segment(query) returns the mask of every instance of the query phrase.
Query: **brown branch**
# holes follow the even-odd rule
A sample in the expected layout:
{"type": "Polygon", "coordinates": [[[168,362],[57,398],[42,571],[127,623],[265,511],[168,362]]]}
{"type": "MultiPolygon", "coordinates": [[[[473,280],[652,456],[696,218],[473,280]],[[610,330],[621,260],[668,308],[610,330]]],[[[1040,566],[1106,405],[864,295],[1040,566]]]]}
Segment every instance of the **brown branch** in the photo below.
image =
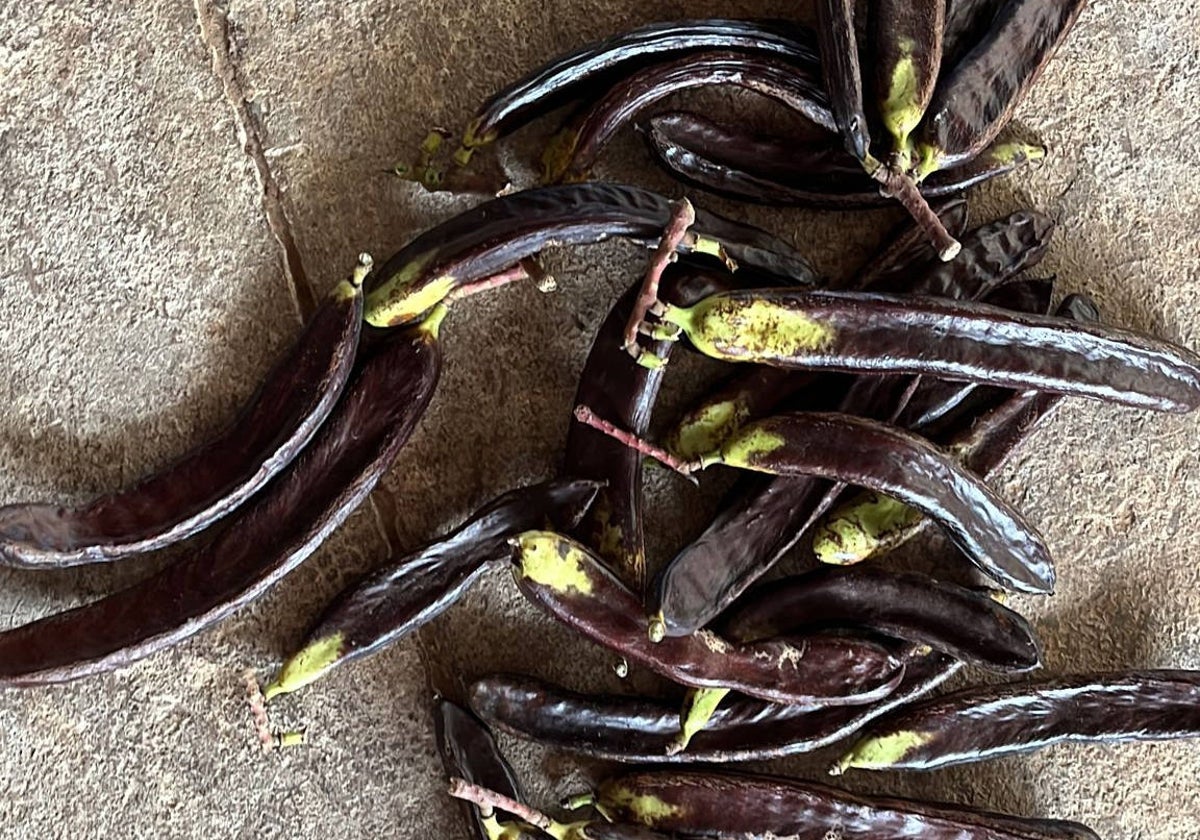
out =
{"type": "Polygon", "coordinates": [[[695,220],[695,209],[686,197],[674,204],[672,212],[662,236],[649,262],[642,287],[624,331],[623,348],[637,360],[643,352],[638,341],[639,328],[649,314],[659,305],[658,292],[662,275],[666,267],[676,259],[676,252],[695,220]]]}
{"type": "Polygon", "coordinates": [[[574,417],[580,422],[614,439],[633,450],[656,460],[673,470],[694,481],[693,473],[701,468],[699,464],[685,461],[665,450],[624,429],[618,427],[610,421],[601,418],[587,405],[578,405],[574,411],[574,417]]]}

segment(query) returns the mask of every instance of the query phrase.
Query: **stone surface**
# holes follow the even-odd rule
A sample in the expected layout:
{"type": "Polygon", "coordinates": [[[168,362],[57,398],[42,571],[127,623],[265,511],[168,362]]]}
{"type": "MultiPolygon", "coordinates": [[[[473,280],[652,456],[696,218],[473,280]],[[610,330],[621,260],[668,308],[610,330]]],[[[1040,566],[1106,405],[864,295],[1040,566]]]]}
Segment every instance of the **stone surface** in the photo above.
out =
{"type": "MultiPolygon", "coordinates": [[[[0,420],[0,500],[82,500],[160,466],[229,419],[300,326],[295,300],[327,290],[364,249],[381,258],[471,201],[428,195],[383,173],[435,124],[458,126],[487,93],[559,51],[644,21],[706,14],[787,14],[791,3],[699,7],[671,2],[301,2],[87,4],[73,0],[48,5],[0,3],[0,420]]],[[[0,837],[452,837],[466,832],[446,798],[431,731],[426,663],[442,691],[491,668],[524,669],[582,688],[618,689],[611,658],[524,606],[503,571],[489,576],[457,607],[413,638],[271,707],[277,726],[308,726],[307,747],[263,755],[256,747],[241,674],[249,666],[266,678],[329,597],[388,552],[372,512],[364,510],[270,595],[217,628],[122,672],[55,688],[0,693],[0,837]]],[[[1200,193],[1191,163],[1200,156],[1200,28],[1191,4],[1095,2],[1018,116],[1050,143],[1050,161],[971,196],[977,222],[1032,204],[1055,215],[1060,229],[1043,271],[1057,274],[1060,289],[1094,294],[1109,320],[1200,347],[1200,193]]],[[[1053,600],[1020,599],[1045,641],[1047,671],[1160,666],[1200,668],[1196,447],[1197,421],[1075,402],[1065,406],[997,482],[1043,531],[1057,557],[1061,587],[1053,600]]],[[[432,537],[511,484],[552,474],[565,436],[567,411],[594,325],[639,269],[642,254],[625,244],[546,255],[561,292],[515,288],[460,305],[444,331],[448,366],[432,409],[386,482],[385,525],[405,548],[432,537]]],[[[847,785],[1086,821],[1106,838],[1200,837],[1200,757],[1191,743],[1109,747],[1061,747],[1030,757],[918,776],[847,776],[847,785]]],[[[815,214],[744,207],[698,196],[697,203],[780,230],[831,275],[853,267],[900,216],[894,211],[815,214]]],[[[127,567],[40,575],[0,572],[0,609],[10,626],[87,600],[146,573],[142,560],[127,567]]],[[[664,557],[700,527],[728,478],[714,475],[698,504],[687,488],[660,472],[650,474],[653,556],[664,557]]],[[[544,804],[601,771],[504,740],[537,802],[544,804]]],[[[599,175],[674,191],[627,135],[604,160],[599,175]]],[[[717,372],[715,365],[688,361],[673,368],[659,423],[717,372]]],[[[516,176],[529,183],[528,147],[550,128],[529,128],[509,158],[516,176]]],[[[825,753],[779,767],[816,778],[831,757],[825,753]]],[[[719,93],[704,101],[744,109],[744,98],[719,93]]]]}

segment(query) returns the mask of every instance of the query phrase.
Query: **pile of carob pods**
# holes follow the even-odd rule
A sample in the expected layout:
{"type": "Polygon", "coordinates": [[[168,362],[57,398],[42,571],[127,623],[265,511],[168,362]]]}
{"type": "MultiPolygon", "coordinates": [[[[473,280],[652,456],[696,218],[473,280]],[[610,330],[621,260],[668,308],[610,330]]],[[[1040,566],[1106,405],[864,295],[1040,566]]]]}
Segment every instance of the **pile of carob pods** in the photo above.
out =
{"type": "Polygon", "coordinates": [[[1082,0],[816,0],[817,31],[782,20],[698,20],[648,25],[569,53],[499,92],[480,109],[453,152],[436,131],[402,172],[432,188],[479,188],[492,142],[566,102],[584,102],[545,148],[545,185],[492,198],[419,236],[377,269],[364,256],[352,278],[337,286],[231,427],[163,471],[78,508],[22,503],[0,509],[0,553],[7,564],[35,570],[116,561],[214,531],[155,575],[95,602],[0,633],[0,685],[35,686],[112,670],[160,650],[229,616],[302,562],[368,495],[416,427],[440,377],[439,329],[450,302],[540,273],[534,258],[542,248],[628,237],[652,249],[647,271],[602,322],[581,378],[560,479],[508,491],[452,532],[355,585],[335,600],[265,692],[267,701],[380,649],[444,611],[488,568],[507,563],[528,599],[593,642],[688,689],[682,705],[654,697],[585,696],[531,677],[499,673],[476,680],[462,706],[440,699],[435,718],[453,795],[467,802],[478,838],[1075,838],[1096,837],[1086,826],[919,801],[863,797],[811,782],[673,765],[745,761],[845,744],[834,770],[939,768],[1069,741],[1169,739],[1200,732],[1200,672],[1148,670],[993,684],[921,700],[965,665],[1012,674],[1038,668],[1040,649],[1031,624],[1003,604],[1003,591],[1050,594],[1055,573],[1043,538],[985,482],[1065,394],[1178,413],[1200,406],[1200,356],[1162,340],[1105,325],[1091,300],[1071,294],[1053,308],[1054,280],[1021,278],[1046,253],[1054,223],[1033,209],[969,230],[962,189],[1045,155],[1010,118],[1085,6],[1082,0]],[[670,93],[707,85],[735,85],[763,94],[815,124],[811,142],[748,135],[743,128],[686,112],[653,113],[639,128],[666,169],[700,189],[760,202],[859,208],[898,199],[913,217],[881,252],[840,284],[821,280],[799,252],[768,233],[633,186],[586,181],[606,141],[670,93]],[[640,484],[646,454],[688,475],[716,463],[756,474],[737,486],[713,523],[647,581],[640,484]],[[488,728],[616,762],[648,762],[565,804],[593,815],[563,824],[528,806],[488,728]],[[661,448],[643,439],[670,353],[678,345],[738,365],[732,376],[681,418],[661,448]],[[928,533],[930,521],[941,527],[947,568],[968,560],[982,573],[975,588],[858,563],[928,533]],[[754,584],[798,543],[812,546],[820,570],[754,584]]]}

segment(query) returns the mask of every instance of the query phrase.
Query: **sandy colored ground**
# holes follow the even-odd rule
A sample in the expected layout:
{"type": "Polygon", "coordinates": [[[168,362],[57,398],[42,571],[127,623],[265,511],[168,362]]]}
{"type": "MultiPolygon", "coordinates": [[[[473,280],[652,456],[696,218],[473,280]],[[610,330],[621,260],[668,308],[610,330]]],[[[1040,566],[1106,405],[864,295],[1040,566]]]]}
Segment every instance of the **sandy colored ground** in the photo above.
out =
{"type": "MultiPolygon", "coordinates": [[[[382,173],[435,123],[458,125],[488,92],[559,51],[644,21],[704,14],[785,14],[791,5],[492,0],[236,3],[63,3],[0,3],[0,500],[82,500],[164,463],[225,423],[299,328],[299,308],[348,272],[360,249],[382,257],[468,202],[429,196],[382,173]]],[[[618,689],[609,658],[524,606],[504,573],[497,573],[417,637],[277,705],[277,724],[309,727],[308,747],[264,756],[255,746],[240,673],[251,666],[268,675],[319,608],[355,574],[382,561],[387,550],[369,512],[360,511],[326,547],[255,606],[189,642],[122,672],[56,688],[0,693],[0,835],[6,838],[91,837],[459,837],[466,831],[444,797],[428,711],[427,668],[448,684],[496,668],[531,671],[581,687],[618,689]]],[[[1029,205],[1053,213],[1060,227],[1046,268],[1064,289],[1091,292],[1110,320],[1200,347],[1200,196],[1194,170],[1200,155],[1200,24],[1192,3],[1095,1],[1019,116],[1047,139],[1054,154],[1044,167],[983,189],[971,199],[977,222],[1029,205]]],[[[1135,666],[1200,667],[1200,530],[1196,525],[1198,420],[1071,402],[1001,477],[998,487],[1030,515],[1056,552],[1061,586],[1053,600],[1017,602],[1035,617],[1050,672],[1135,666]]],[[[431,411],[387,481],[399,541],[410,547],[446,528],[504,488],[553,473],[565,435],[567,411],[594,325],[639,268],[640,253],[623,244],[546,256],[561,293],[514,289],[463,305],[446,329],[447,369],[431,411]]],[[[847,784],[1087,821],[1105,838],[1200,838],[1200,756],[1194,743],[1111,747],[1059,747],[1031,757],[916,777],[851,776],[847,784]]],[[[701,197],[697,202],[779,230],[831,275],[857,263],[899,216],[896,212],[819,215],[751,209],[701,197]]],[[[146,573],[141,561],[126,568],[53,574],[0,573],[0,609],[8,626],[90,599],[146,573]]],[[[662,558],[701,526],[723,482],[718,478],[696,504],[686,488],[661,474],[652,477],[655,556],[662,558]]],[[[576,765],[536,748],[504,742],[541,804],[581,782],[576,765]]],[[[674,191],[626,136],[599,173],[674,191]]],[[[715,366],[679,364],[660,415],[700,388],[715,366]]],[[[829,754],[784,768],[816,777],[829,754]]]]}

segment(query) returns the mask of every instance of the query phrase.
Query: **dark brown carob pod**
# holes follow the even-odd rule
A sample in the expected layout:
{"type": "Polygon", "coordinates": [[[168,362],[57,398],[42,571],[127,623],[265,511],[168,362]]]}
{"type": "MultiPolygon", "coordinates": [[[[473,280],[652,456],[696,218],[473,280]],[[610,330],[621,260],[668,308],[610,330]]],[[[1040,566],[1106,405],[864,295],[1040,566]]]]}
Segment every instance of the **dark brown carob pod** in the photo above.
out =
{"type": "Polygon", "coordinates": [[[465,163],[473,150],[492,142],[575,98],[595,98],[616,82],[649,65],[684,54],[712,50],[744,50],[774,55],[802,66],[817,62],[815,37],[811,31],[791,21],[761,20],[700,19],[651,23],[565,53],[492,95],[478,110],[466,129],[457,162],[465,163]]]}
{"type": "Polygon", "coordinates": [[[901,710],[862,738],[835,766],[831,773],[852,769],[893,769],[926,770],[1026,752],[1063,742],[1112,742],[1165,740],[1200,737],[1200,671],[1152,670],[1073,675],[1027,682],[969,688],[901,710]]]}
{"type": "Polygon", "coordinates": [[[1016,107],[1023,99],[1069,33],[1086,4],[1086,0],[1007,0],[997,11],[986,34],[939,82],[917,137],[917,157],[915,177],[919,181],[936,171],[953,167],[968,160],[988,145],[1009,122],[1016,107]]]}
{"type": "Polygon", "coordinates": [[[760,585],[740,598],[719,624],[723,635],[740,642],[815,632],[827,629],[860,629],[924,645],[973,665],[1000,671],[1026,671],[1040,666],[1040,651],[1032,627],[1023,617],[981,592],[914,573],[895,573],[880,569],[837,570],[826,568],[760,585]]]}
{"type": "Polygon", "coordinates": [[[365,257],[352,280],[339,283],[316,311],[289,351],[270,372],[238,416],[218,437],[211,439],[171,465],[125,489],[75,508],[48,504],[17,504],[0,508],[0,563],[29,568],[52,568],[111,561],[163,548],[201,531],[239,507],[260,490],[306,446],[331,412],[350,374],[356,354],[363,313],[362,281],[371,262],[365,257]]]}
{"type": "Polygon", "coordinates": [[[586,547],[557,533],[534,531],[514,539],[514,576],[523,594],[541,608],[586,637],[681,684],[697,688],[730,688],[772,702],[833,705],[867,704],[892,693],[902,678],[904,665],[882,646],[860,638],[826,635],[796,640],[774,640],[748,645],[735,645],[707,631],[655,644],[648,639],[642,603],[586,547]]]}
{"type": "Polygon", "coordinates": [[[863,103],[863,84],[855,26],[855,0],[816,0],[817,34],[821,67],[829,95],[831,109],[846,150],[866,167],[873,169],[879,165],[870,156],[870,130],[863,103]]]}
{"type": "Polygon", "coordinates": [[[892,138],[892,155],[888,163],[901,171],[907,170],[912,150],[911,135],[920,123],[932,97],[941,65],[946,0],[870,0],[870,15],[872,56],[875,74],[875,101],[880,119],[892,138]]]}
{"type": "Polygon", "coordinates": [[[598,482],[582,480],[558,480],[512,490],[493,500],[451,533],[370,574],[338,595],[308,632],[301,648],[287,659],[275,681],[265,688],[265,699],[297,690],[324,676],[334,668],[375,653],[427,623],[452,605],[488,567],[506,561],[511,552],[506,539],[528,529],[546,526],[568,530],[576,526],[600,488],[598,482]]]}
{"type": "Polygon", "coordinates": [[[654,103],[685,89],[718,85],[730,85],[753,91],[771,99],[825,128],[834,128],[817,66],[803,67],[770,56],[728,51],[715,51],[695,54],[643,70],[616,85],[602,97],[578,111],[547,145],[542,157],[544,183],[575,182],[585,180],[604,149],[616,133],[654,103]]]}
{"type": "MultiPolygon", "coordinates": [[[[447,776],[461,778],[519,802],[526,800],[518,780],[486,726],[469,711],[442,697],[435,702],[433,712],[436,739],[439,753],[447,776]]],[[[477,807],[467,806],[465,810],[476,840],[497,840],[498,825],[494,813],[484,816],[477,807]]]]}
{"type": "Polygon", "coordinates": [[[532,677],[498,674],[479,679],[469,689],[469,702],[476,713],[501,731],[559,749],[622,762],[689,763],[764,760],[814,751],[846,739],[876,718],[930,692],[959,670],[962,664],[938,653],[908,659],[903,679],[892,695],[867,705],[810,709],[803,706],[770,703],[747,697],[731,697],[720,705],[701,731],[692,736],[686,750],[672,750],[678,737],[680,722],[679,703],[656,698],[588,695],[570,691],[532,677]]]}
{"type": "Polygon", "coordinates": [[[90,604],[46,617],[0,633],[0,686],[33,685],[65,681],[119,668],[183,640],[223,619],[256,598],[315,551],[364,499],[398,456],[430,401],[441,369],[436,335],[446,309],[439,307],[421,325],[376,338],[356,362],[356,369],[342,396],[316,437],[264,492],[226,519],[223,530],[212,540],[151,577],[90,604]]]}
{"type": "MultiPolygon", "coordinates": [[[[551,245],[577,245],[601,242],[613,237],[628,237],[652,246],[658,242],[671,214],[671,201],[662,195],[633,186],[602,183],[591,183],[530,189],[482,203],[419,235],[394,255],[368,280],[364,314],[368,323],[382,328],[411,323],[455,290],[504,271],[551,245]]],[[[795,249],[763,231],[698,209],[694,227],[678,249],[761,269],[773,275],[816,280],[815,272],[795,249]]]]}
{"type": "Polygon", "coordinates": [[[774,777],[675,769],[660,771],[636,771],[603,781],[592,798],[596,808],[611,818],[693,837],[719,838],[723,840],[766,840],[771,837],[785,837],[795,840],[827,840],[833,835],[848,840],[920,838],[924,840],[1100,840],[1087,826],[1064,821],[1024,818],[992,813],[965,806],[895,798],[861,796],[816,783],[774,777]]]}

